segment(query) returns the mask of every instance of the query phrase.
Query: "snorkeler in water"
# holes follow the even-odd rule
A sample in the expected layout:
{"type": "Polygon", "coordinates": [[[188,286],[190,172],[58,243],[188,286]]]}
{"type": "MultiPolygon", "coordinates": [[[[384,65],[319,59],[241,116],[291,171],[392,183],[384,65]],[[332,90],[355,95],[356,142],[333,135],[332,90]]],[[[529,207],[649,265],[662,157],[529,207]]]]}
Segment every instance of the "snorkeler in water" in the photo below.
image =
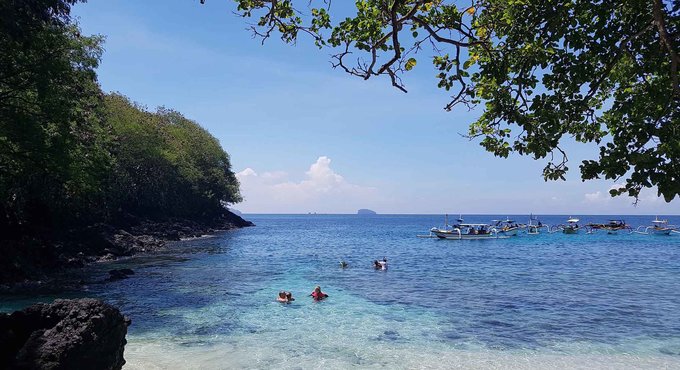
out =
{"type": "Polygon", "coordinates": [[[328,297],[328,294],[322,292],[320,286],[316,286],[314,290],[310,295],[311,296],[312,296],[315,301],[319,301],[324,299],[328,297]]]}

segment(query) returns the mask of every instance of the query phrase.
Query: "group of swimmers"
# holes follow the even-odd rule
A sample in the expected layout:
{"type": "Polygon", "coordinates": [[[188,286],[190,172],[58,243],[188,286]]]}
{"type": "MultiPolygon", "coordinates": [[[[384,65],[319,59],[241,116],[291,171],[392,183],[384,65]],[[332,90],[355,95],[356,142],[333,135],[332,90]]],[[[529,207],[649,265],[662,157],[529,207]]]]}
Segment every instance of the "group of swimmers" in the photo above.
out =
{"type": "MultiPolygon", "coordinates": [[[[280,291],[277,298],[277,301],[283,303],[289,303],[295,300],[292,296],[292,293],[288,291],[280,291]]],[[[321,291],[320,286],[316,286],[313,292],[309,295],[316,301],[320,301],[328,297],[329,295],[321,291]]],[[[373,263],[373,267],[377,270],[387,270],[387,259],[384,257],[382,261],[375,260],[373,263]]],[[[342,269],[349,267],[348,263],[344,261],[340,261],[340,265],[342,269]]]]}
{"type": "Polygon", "coordinates": [[[387,259],[385,258],[384,257],[382,261],[375,260],[373,263],[373,265],[374,269],[379,270],[387,270],[388,265],[387,263],[387,259]]]}
{"type": "Polygon", "coordinates": [[[278,302],[289,303],[295,300],[292,296],[292,293],[290,292],[284,291],[280,291],[278,295],[277,300],[278,302]]]}
{"type": "MultiPolygon", "coordinates": [[[[278,295],[277,300],[279,302],[285,303],[289,303],[295,300],[292,296],[292,293],[287,291],[280,291],[278,295]]],[[[320,301],[328,297],[329,295],[321,291],[320,286],[316,286],[312,293],[309,295],[316,301],[320,301]]]]}
{"type": "MultiPolygon", "coordinates": [[[[374,269],[379,270],[387,270],[387,259],[385,258],[384,257],[382,261],[376,260],[374,260],[373,265],[374,269]]],[[[340,262],[340,267],[344,269],[349,267],[349,264],[345,261],[344,260],[340,262]]]]}

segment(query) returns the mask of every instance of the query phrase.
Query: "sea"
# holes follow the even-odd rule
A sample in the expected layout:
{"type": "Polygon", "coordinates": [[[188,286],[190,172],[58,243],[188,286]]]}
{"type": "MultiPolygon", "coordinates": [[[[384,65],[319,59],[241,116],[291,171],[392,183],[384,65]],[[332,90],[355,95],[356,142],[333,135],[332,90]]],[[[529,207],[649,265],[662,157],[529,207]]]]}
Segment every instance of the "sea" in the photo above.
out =
{"type": "MultiPolygon", "coordinates": [[[[442,240],[416,237],[444,223],[444,215],[244,215],[258,226],[171,243],[164,252],[93,265],[70,272],[68,277],[85,281],[83,286],[44,293],[0,295],[0,311],[9,312],[37,302],[49,302],[56,298],[97,297],[115,306],[133,321],[128,330],[124,369],[428,369],[680,369],[680,233],[667,236],[600,232],[569,235],[557,232],[487,240],[442,240]],[[128,279],[106,282],[109,269],[131,268],[136,273],[128,279]],[[330,297],[316,303],[309,295],[317,284],[330,297]],[[286,305],[275,300],[281,290],[292,292],[295,301],[286,305]],[[388,270],[374,270],[373,260],[388,259],[388,270]]],[[[650,225],[655,216],[579,216],[581,225],[623,218],[631,226],[650,225]]],[[[526,224],[530,215],[462,215],[467,223],[509,218],[526,224]]],[[[544,225],[564,224],[571,215],[536,215],[544,225]]],[[[680,216],[666,216],[670,223],[680,225],[680,216]]]]}

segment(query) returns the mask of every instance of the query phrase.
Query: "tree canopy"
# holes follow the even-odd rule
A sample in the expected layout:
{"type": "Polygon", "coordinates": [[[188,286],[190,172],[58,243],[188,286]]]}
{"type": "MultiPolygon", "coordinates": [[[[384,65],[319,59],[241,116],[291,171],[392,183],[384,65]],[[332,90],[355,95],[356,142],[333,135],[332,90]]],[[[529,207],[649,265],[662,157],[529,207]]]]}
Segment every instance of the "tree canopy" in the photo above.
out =
{"type": "Polygon", "coordinates": [[[93,205],[101,188],[101,172],[109,160],[103,141],[105,136],[96,113],[100,95],[94,70],[98,65],[101,54],[101,36],[83,37],[68,18],[71,1],[30,1],[4,1],[0,3],[0,124],[0,224],[15,232],[27,225],[43,225],[56,218],[64,220],[78,215],[93,205]]]}
{"type": "Polygon", "coordinates": [[[208,218],[222,211],[224,203],[235,203],[240,201],[238,182],[231,168],[229,156],[221,147],[218,141],[205,130],[176,111],[160,108],[155,113],[149,112],[120,94],[111,94],[104,97],[105,121],[110,125],[114,142],[112,146],[114,162],[110,174],[109,192],[107,204],[130,213],[158,217],[168,216],[196,218],[208,218]]]}
{"type": "Polygon", "coordinates": [[[403,77],[423,59],[429,59],[434,66],[434,82],[452,95],[445,109],[450,110],[457,105],[482,106],[483,114],[468,127],[470,138],[479,138],[484,149],[503,158],[513,152],[548,161],[543,173],[546,180],[565,179],[568,158],[561,146],[566,138],[599,146],[599,157],[582,161],[580,168],[582,180],[601,178],[613,180],[625,179],[625,186],[611,191],[612,195],[627,194],[636,198],[643,188],[656,187],[668,202],[680,194],[680,92],[678,68],[680,61],[680,2],[656,0],[599,1],[581,0],[472,0],[466,7],[448,0],[356,0],[356,14],[342,19],[333,18],[333,3],[329,0],[235,0],[240,16],[256,20],[250,29],[263,41],[276,34],[286,43],[297,43],[300,35],[307,35],[320,48],[332,48],[333,67],[364,79],[385,75],[396,88],[407,92],[403,77]]]}
{"type": "Polygon", "coordinates": [[[231,169],[229,156],[221,147],[218,141],[196,123],[169,108],[150,112],[119,94],[104,94],[98,85],[96,71],[103,49],[101,36],[83,36],[75,23],[71,20],[69,10],[76,0],[0,0],[0,142],[0,229],[3,239],[58,233],[63,229],[83,227],[98,222],[109,222],[124,214],[142,218],[180,217],[194,219],[215,217],[226,211],[224,205],[241,201],[237,180],[231,169]]]}

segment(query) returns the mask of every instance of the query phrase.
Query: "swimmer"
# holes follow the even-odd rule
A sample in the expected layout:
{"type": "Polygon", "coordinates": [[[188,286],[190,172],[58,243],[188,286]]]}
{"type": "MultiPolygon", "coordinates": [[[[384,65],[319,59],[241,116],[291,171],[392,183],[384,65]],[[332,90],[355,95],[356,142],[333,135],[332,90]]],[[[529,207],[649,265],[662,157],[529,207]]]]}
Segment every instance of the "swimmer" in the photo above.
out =
{"type": "Polygon", "coordinates": [[[343,261],[340,262],[340,267],[344,269],[345,268],[349,267],[348,263],[343,260],[343,261]]]}
{"type": "Polygon", "coordinates": [[[277,300],[278,302],[287,303],[288,301],[287,295],[285,291],[280,291],[278,294],[277,300]]]}
{"type": "Polygon", "coordinates": [[[316,286],[314,290],[310,295],[311,296],[312,296],[315,301],[319,301],[324,299],[328,297],[328,294],[322,292],[320,286],[316,286]]]}
{"type": "Polygon", "coordinates": [[[373,267],[377,270],[382,269],[382,266],[378,260],[374,260],[373,267]]]}
{"type": "Polygon", "coordinates": [[[388,265],[387,263],[387,259],[385,258],[383,258],[383,260],[379,262],[380,268],[382,270],[387,270],[388,265]]]}
{"type": "Polygon", "coordinates": [[[286,297],[287,301],[287,302],[291,302],[295,300],[292,296],[292,292],[285,292],[286,297]]]}

